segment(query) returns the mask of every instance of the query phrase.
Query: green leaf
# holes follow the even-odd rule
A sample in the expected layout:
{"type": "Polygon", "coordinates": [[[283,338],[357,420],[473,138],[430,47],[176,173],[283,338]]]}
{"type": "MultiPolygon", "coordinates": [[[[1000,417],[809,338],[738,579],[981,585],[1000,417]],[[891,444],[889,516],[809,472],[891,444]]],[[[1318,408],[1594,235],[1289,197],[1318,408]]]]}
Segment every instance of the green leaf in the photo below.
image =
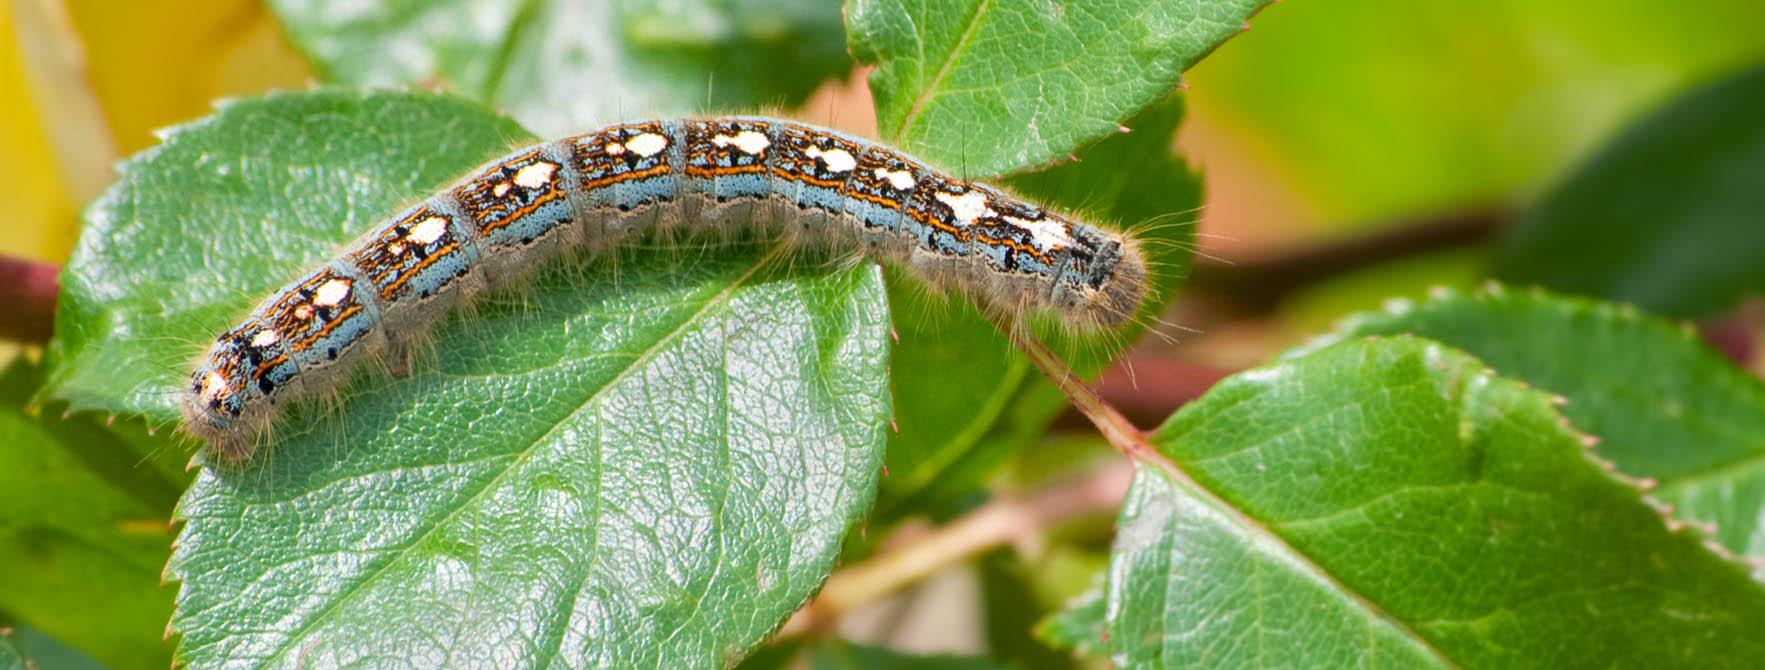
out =
{"type": "Polygon", "coordinates": [[[1002,666],[993,663],[984,658],[952,655],[918,655],[901,653],[880,647],[855,643],[837,639],[830,639],[811,648],[808,667],[812,670],[1001,670],[1002,666]]]}
{"type": "Polygon", "coordinates": [[[1614,461],[1623,473],[1657,481],[1654,497],[1676,505],[1679,517],[1718,525],[1717,539],[1732,551],[1765,557],[1765,384],[1730,363],[1687,330],[1627,307],[1531,292],[1512,292],[1497,286],[1472,295],[1450,290],[1422,303],[1395,302],[1388,312],[1359,315],[1345,322],[1338,332],[1322,339],[1311,348],[1361,336],[1412,333],[1462,348],[1502,373],[1568,398],[1561,411],[1576,427],[1598,437],[1597,454],[1614,461]]]}
{"type": "MultiPolygon", "coordinates": [[[[5,631],[0,631],[0,637],[11,645],[32,670],[106,670],[107,666],[78,650],[74,649],[28,625],[8,623],[5,631]]],[[[148,661],[160,662],[156,667],[163,670],[169,662],[169,645],[162,645],[160,652],[148,658],[129,659],[122,664],[108,667],[148,667],[148,661]]]]}
{"type": "Polygon", "coordinates": [[[1706,550],[1696,532],[1672,530],[1632,485],[1610,477],[1586,453],[1579,434],[1557,414],[1550,395],[1489,373],[1477,360],[1424,339],[1371,339],[1348,342],[1230,378],[1176,415],[1150,439],[1175,470],[1152,463],[1141,468],[1124,504],[1108,585],[1108,640],[1117,667],[1355,666],[1412,667],[1751,667],[1765,651],[1757,630],[1765,620],[1765,587],[1751,580],[1744,566],[1706,550]]]}
{"type": "Polygon", "coordinates": [[[83,416],[66,419],[41,416],[43,409],[28,407],[29,398],[42,380],[42,369],[19,360],[0,373],[0,611],[83,650],[115,668],[164,669],[170,662],[169,646],[162,641],[165,620],[172,610],[172,589],[161,586],[160,572],[169,554],[171,509],[187,478],[170,463],[183,461],[183,453],[164,439],[126,438],[83,416]]]}
{"type": "MultiPolygon", "coordinates": [[[[912,510],[946,506],[970,493],[1013,453],[1042,438],[1050,421],[1066,406],[1066,400],[977,310],[959,298],[928,298],[918,283],[892,272],[890,299],[900,340],[894,352],[893,379],[899,433],[890,442],[879,516],[886,517],[912,510]]],[[[1154,270],[1153,289],[1135,324],[1114,332],[1075,338],[1061,328],[1043,324],[1035,331],[1058,350],[1081,376],[1095,375],[1152,322],[1186,277],[1192,256],[1194,227],[1182,217],[1199,207],[1201,180],[1172,149],[1172,138],[1185,113],[1181,97],[1170,96],[1128,122],[1131,132],[1110,137],[1082,151],[1080,160],[1006,180],[1006,185],[1026,195],[1093,220],[1133,229],[1154,270]]]]}
{"type": "Polygon", "coordinates": [[[994,175],[1063,158],[1079,147],[1114,132],[1119,122],[1163,97],[1179,84],[1181,72],[1235,33],[1266,0],[1113,0],[1079,3],[1002,2],[995,0],[932,2],[924,0],[850,0],[845,20],[851,52],[860,62],[877,65],[870,77],[880,136],[960,174],[994,175]]]}
{"type": "Polygon", "coordinates": [[[25,658],[12,642],[10,635],[0,630],[0,670],[27,670],[29,667],[25,658]]]}
{"type": "Polygon", "coordinates": [[[807,642],[803,637],[797,636],[769,642],[753,649],[750,654],[737,665],[733,666],[736,670],[793,670],[798,667],[798,660],[802,655],[807,642]]]}
{"type": "Polygon", "coordinates": [[[822,81],[848,72],[838,4],[824,0],[684,0],[667,3],[596,0],[403,0],[375,3],[341,2],[337,0],[269,0],[293,44],[305,52],[325,82],[356,86],[429,85],[438,84],[507,112],[542,135],[555,136],[634,116],[798,104],[822,81]]]}
{"type": "Polygon", "coordinates": [[[1066,604],[1063,609],[1047,617],[1036,626],[1035,635],[1055,648],[1071,649],[1077,655],[1089,657],[1103,656],[1107,654],[1107,637],[1105,633],[1105,622],[1107,615],[1107,602],[1102,584],[1105,573],[1101,571],[1097,574],[1097,586],[1087,590],[1066,604]]]}
{"type": "MultiPolygon", "coordinates": [[[[199,667],[225,661],[264,666],[355,663],[371,657],[414,659],[434,665],[700,667],[732,664],[808,597],[831,568],[841,539],[873,497],[888,413],[886,311],[880,275],[873,266],[828,275],[812,263],[766,263],[767,249],[688,250],[672,247],[546,270],[518,295],[496,297],[436,329],[432,351],[407,379],[368,375],[337,394],[338,413],[310,406],[285,419],[268,454],[242,470],[205,469],[179,505],[185,525],[167,574],[183,582],[171,628],[182,636],[179,659],[199,667]]],[[[520,129],[466,102],[432,94],[318,92],[242,101],[168,135],[166,143],[131,162],[119,183],[93,208],[65,285],[62,376],[94,402],[170,417],[172,393],[187,372],[142,362],[185,360],[183,344],[210,337],[297,269],[313,264],[405,202],[505,149],[520,129]],[[126,372],[107,384],[94,365],[126,372]]]]}
{"type": "Polygon", "coordinates": [[[1016,667],[1054,670],[1074,667],[1070,655],[1056,651],[1034,635],[1035,624],[1059,602],[1044,603],[1035,580],[1048,574],[1027,562],[1015,549],[999,549],[982,556],[976,567],[982,592],[981,603],[989,657],[1016,667]]]}
{"type": "Polygon", "coordinates": [[[1506,235],[1497,273],[1509,282],[1541,284],[1555,289],[1598,296],[1673,315],[1694,316],[1725,310],[1747,295],[1765,291],[1765,187],[1765,97],[1765,64],[1685,95],[1641,121],[1546,196],[1506,235]]]}

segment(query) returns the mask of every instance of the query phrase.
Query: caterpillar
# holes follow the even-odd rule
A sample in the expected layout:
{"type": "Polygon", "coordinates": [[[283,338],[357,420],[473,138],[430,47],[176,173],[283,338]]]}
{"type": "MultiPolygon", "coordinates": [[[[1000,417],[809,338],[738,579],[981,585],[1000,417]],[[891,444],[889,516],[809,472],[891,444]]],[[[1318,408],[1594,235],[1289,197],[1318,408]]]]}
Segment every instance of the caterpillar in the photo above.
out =
{"type": "Polygon", "coordinates": [[[606,251],[633,237],[663,230],[711,233],[750,229],[805,244],[857,249],[867,257],[898,265],[933,286],[952,286],[993,307],[1049,311],[1078,328],[1114,327],[1130,320],[1147,293],[1147,266],[1133,238],[1047,211],[994,187],[949,176],[900,151],[809,124],[758,117],[631,121],[519,149],[475,169],[455,184],[397,213],[330,260],[262,300],[241,323],[220,335],[198,362],[179,398],[184,428],[225,463],[244,462],[283,404],[329,391],[361,361],[385,354],[401,375],[411,346],[448,311],[525,276],[533,267],[564,250],[606,251]]]}

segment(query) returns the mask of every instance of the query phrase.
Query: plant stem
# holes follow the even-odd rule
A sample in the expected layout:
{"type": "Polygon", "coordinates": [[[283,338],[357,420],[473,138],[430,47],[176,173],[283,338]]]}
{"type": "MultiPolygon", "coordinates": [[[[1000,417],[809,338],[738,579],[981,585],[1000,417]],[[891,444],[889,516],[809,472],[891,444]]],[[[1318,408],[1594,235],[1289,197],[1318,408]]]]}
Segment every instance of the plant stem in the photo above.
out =
{"type": "Polygon", "coordinates": [[[1481,244],[1493,238],[1511,217],[1511,212],[1493,207],[1428,217],[1356,237],[1317,244],[1259,259],[1231,262],[1198,257],[1185,291],[1202,291],[1215,295],[1217,303],[1233,318],[1271,312],[1289,295],[1324,280],[1355,270],[1427,253],[1481,244]]]}
{"type": "MultiPolygon", "coordinates": [[[[1176,409],[1200,397],[1216,383],[1237,370],[1197,363],[1166,355],[1131,352],[1115,364],[1105,369],[1094,385],[1095,393],[1106,404],[1114,408],[1133,425],[1155,426],[1165,421],[1176,409]]],[[[1058,429],[1085,430],[1092,424],[1089,418],[1075,409],[1062,414],[1055,424],[1058,429]]]]}
{"type": "Polygon", "coordinates": [[[990,319],[1070,401],[1073,407],[1091,421],[1107,441],[1131,460],[1140,461],[1150,454],[1143,432],[1135,426],[1091,387],[1073,373],[1063,360],[1023,326],[1002,315],[988,315],[990,319]]]}
{"type": "Polygon", "coordinates": [[[0,255],[0,339],[31,343],[46,342],[51,335],[58,286],[56,265],[0,255]]]}
{"type": "Polygon", "coordinates": [[[1008,543],[1034,535],[1073,518],[1112,511],[1119,505],[1134,468],[1127,463],[1118,463],[1074,480],[1049,486],[1026,495],[999,498],[897,549],[834,572],[818,595],[785,623],[776,636],[781,639],[827,628],[845,614],[894,593],[941,570],[1008,543]]]}
{"type": "Polygon", "coordinates": [[[777,634],[778,639],[825,628],[847,613],[901,589],[951,565],[1076,516],[1110,510],[1119,505],[1136,464],[1149,463],[1171,470],[1171,464],[1153,449],[1142,432],[1072,372],[1059,357],[1026,330],[1002,316],[992,316],[995,325],[1011,339],[1118,451],[1129,460],[1076,481],[1048,487],[1024,497],[997,499],[907,545],[832,574],[818,596],[789,619],[777,634]]]}

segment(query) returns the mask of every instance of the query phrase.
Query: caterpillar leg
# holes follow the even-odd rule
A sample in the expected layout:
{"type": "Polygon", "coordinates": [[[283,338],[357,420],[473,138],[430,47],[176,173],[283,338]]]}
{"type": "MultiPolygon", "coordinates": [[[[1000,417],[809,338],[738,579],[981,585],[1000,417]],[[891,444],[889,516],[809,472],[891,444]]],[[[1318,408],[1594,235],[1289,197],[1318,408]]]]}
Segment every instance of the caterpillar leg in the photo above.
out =
{"type": "Polygon", "coordinates": [[[385,355],[387,368],[394,377],[401,379],[409,377],[411,373],[411,357],[412,347],[407,343],[400,341],[389,341],[385,355]]]}

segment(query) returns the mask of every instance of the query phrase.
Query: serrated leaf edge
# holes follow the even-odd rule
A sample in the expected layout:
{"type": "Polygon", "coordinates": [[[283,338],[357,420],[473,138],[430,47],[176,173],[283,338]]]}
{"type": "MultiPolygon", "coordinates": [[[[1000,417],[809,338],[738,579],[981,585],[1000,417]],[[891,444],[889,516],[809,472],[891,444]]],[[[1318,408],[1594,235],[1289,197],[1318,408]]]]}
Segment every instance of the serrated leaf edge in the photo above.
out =
{"type": "MultiPolygon", "coordinates": [[[[1459,383],[1459,389],[1467,389],[1473,384],[1510,384],[1518,391],[1547,408],[1567,435],[1578,440],[1582,457],[1604,477],[1636,493],[1637,500],[1655,510],[1670,538],[1692,541],[1714,554],[1722,563],[1736,569],[1753,583],[1765,585],[1765,560],[1750,561],[1728,550],[1713,539],[1706,529],[1713,529],[1714,524],[1698,524],[1682,522],[1671,517],[1672,506],[1662,503],[1648,495],[1652,485],[1646,480],[1634,478],[1617,471],[1614,464],[1597,456],[1593,450],[1599,439],[1572,425],[1568,418],[1558,411],[1559,396],[1533,388],[1522,380],[1502,376],[1473,355],[1446,344],[1406,333],[1390,336],[1364,336],[1362,341],[1409,340],[1427,343],[1431,357],[1448,351],[1478,365],[1477,374],[1459,383]]],[[[1217,509],[1234,521],[1289,553],[1298,565],[1312,571],[1316,577],[1334,586],[1371,614],[1392,626],[1451,667],[1460,667],[1430,641],[1339,580],[1262,523],[1254,520],[1186,474],[1159,450],[1151,449],[1142,458],[1143,463],[1154,466],[1176,486],[1185,489],[1204,503],[1217,509]]],[[[1277,362],[1237,374],[1264,372],[1324,347],[1305,345],[1302,353],[1287,352],[1276,358],[1277,362]]],[[[1495,297],[1505,294],[1499,285],[1486,288],[1480,293],[1495,297]]],[[[1105,637],[1113,637],[1109,616],[1103,621],[1105,637]]],[[[1464,293],[1444,288],[1437,298],[1464,293]]],[[[1469,400],[1471,394],[1460,392],[1461,400],[1469,400]]],[[[1595,301],[1583,301],[1596,307],[1604,305],[1595,301]]],[[[1633,309],[1630,316],[1640,318],[1640,313],[1633,309]]],[[[1338,337],[1324,345],[1344,341],[1338,337]]]]}
{"type": "MultiPolygon", "coordinates": [[[[1419,302],[1402,298],[1389,300],[1378,310],[1353,314],[1338,320],[1330,332],[1315,336],[1280,355],[1281,359],[1296,358],[1342,341],[1344,334],[1375,318],[1400,317],[1429,306],[1460,301],[1489,304],[1505,300],[1526,299],[1542,306],[1548,302],[1560,305],[1574,315],[1585,315],[1625,325],[1654,329],[1678,338],[1687,345],[1719,360],[1720,355],[1701,339],[1695,324],[1654,315],[1628,303],[1617,303],[1552,292],[1540,286],[1529,286],[1519,291],[1497,280],[1490,280],[1471,291],[1442,286],[1429,288],[1427,300],[1419,302]]],[[[1654,496],[1661,483],[1653,477],[1634,477],[1619,470],[1614,462],[1600,456],[1596,450],[1602,439],[1572,426],[1567,418],[1553,409],[1565,428],[1580,438],[1587,457],[1610,477],[1626,484],[1637,491],[1643,502],[1662,515],[1666,527],[1676,534],[1691,533],[1708,549],[1727,560],[1754,571],[1765,570],[1765,556],[1751,557],[1733,552],[1715,539],[1720,527],[1714,522],[1701,523],[1672,518],[1675,507],[1654,496]]],[[[1753,376],[1739,373],[1725,376],[1729,383],[1755,381],[1754,393],[1765,395],[1765,385],[1759,385],[1753,376]]],[[[1568,404],[1569,400],[1560,395],[1550,394],[1553,406],[1568,404]]],[[[1765,584],[1765,571],[1751,574],[1754,581],[1765,584]]],[[[1508,378],[1532,390],[1522,379],[1508,378]]]]}

